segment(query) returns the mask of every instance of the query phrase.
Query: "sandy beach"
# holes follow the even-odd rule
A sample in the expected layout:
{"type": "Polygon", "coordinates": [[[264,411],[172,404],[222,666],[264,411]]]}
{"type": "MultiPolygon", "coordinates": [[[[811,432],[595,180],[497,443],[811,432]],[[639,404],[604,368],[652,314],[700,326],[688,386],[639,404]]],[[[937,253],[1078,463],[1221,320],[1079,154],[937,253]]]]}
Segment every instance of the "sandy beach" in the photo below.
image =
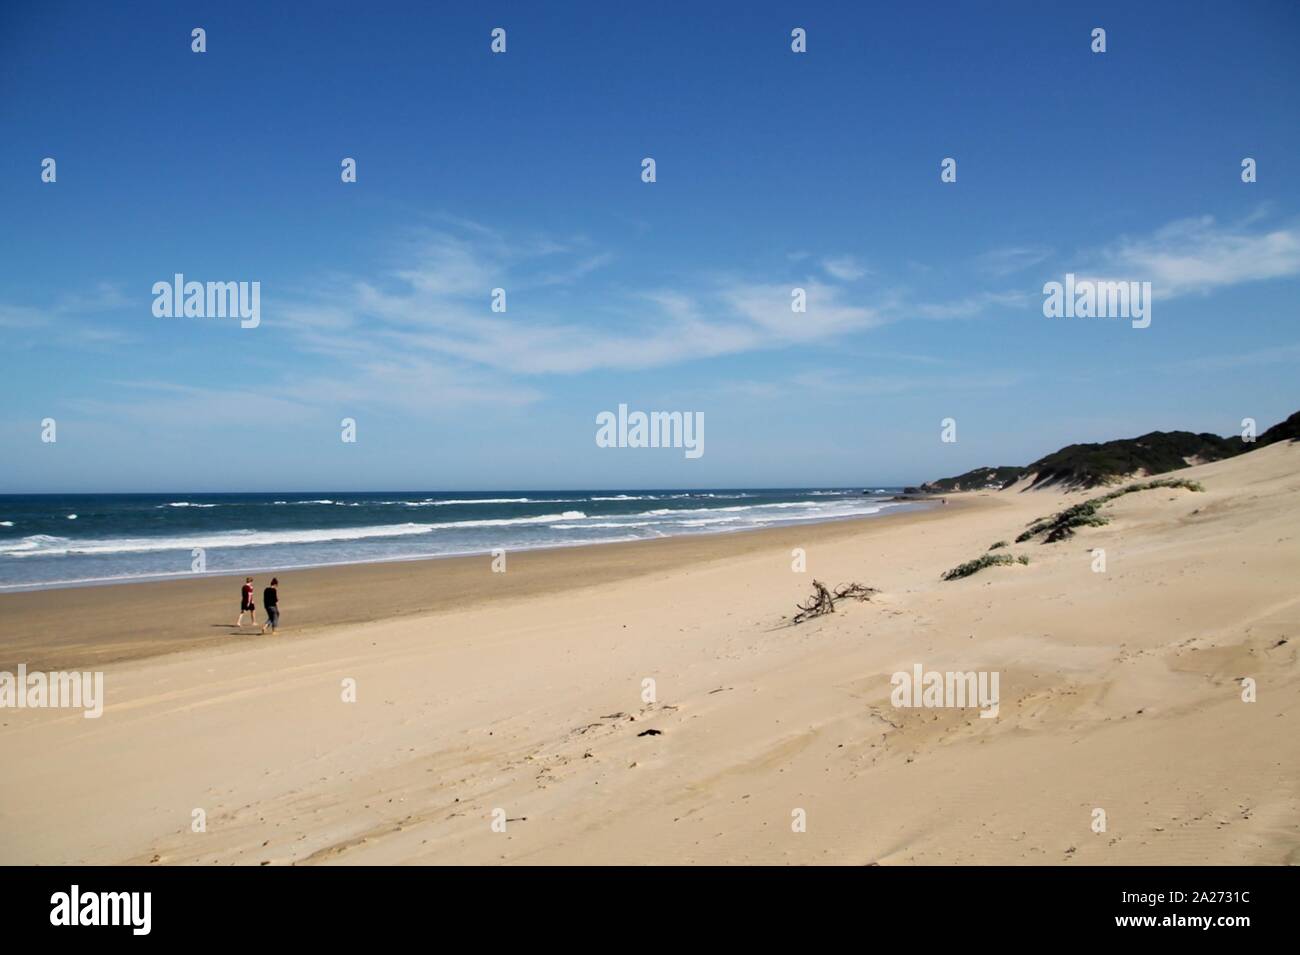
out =
{"type": "Polygon", "coordinates": [[[1163,488],[1124,496],[1105,508],[1111,522],[1056,544],[1009,544],[1030,560],[946,583],[941,573],[1020,533],[1030,521],[1090,496],[1042,491],[954,494],[945,505],[880,518],[724,535],[513,554],[503,575],[484,557],[281,573],[285,631],[274,637],[232,633],[239,577],[1,595],[0,669],[103,669],[107,699],[101,719],[59,709],[0,710],[0,863],[281,864],[370,863],[1294,864],[1300,861],[1300,445],[1285,443],[1171,475],[1201,482],[1205,492],[1163,488]],[[891,704],[891,673],[925,669],[998,672],[1001,698],[995,719],[970,708],[899,709],[891,704]],[[814,580],[877,587],[878,595],[795,627],[788,620],[814,580]],[[806,550],[807,572],[792,571],[792,549],[806,550]],[[1256,682],[1257,702],[1242,701],[1242,678],[1256,682]],[[1106,572],[1094,572],[1094,548],[1106,550],[1106,572]]]}

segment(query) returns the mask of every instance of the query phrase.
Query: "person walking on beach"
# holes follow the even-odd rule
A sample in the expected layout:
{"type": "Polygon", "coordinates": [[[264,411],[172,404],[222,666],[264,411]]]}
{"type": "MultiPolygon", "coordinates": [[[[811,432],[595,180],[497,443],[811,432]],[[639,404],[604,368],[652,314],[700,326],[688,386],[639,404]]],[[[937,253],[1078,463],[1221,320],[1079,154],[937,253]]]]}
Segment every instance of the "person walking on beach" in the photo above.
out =
{"type": "Polygon", "coordinates": [[[256,626],[256,619],[255,606],[253,599],[254,590],[252,577],[247,576],[241,590],[241,608],[235,627],[242,628],[242,621],[245,613],[250,614],[252,625],[256,626]]]}
{"type": "Polygon", "coordinates": [[[278,597],[278,578],[273,578],[268,587],[263,590],[263,603],[267,616],[267,622],[263,625],[261,633],[265,633],[269,627],[273,633],[278,629],[279,614],[278,597]]]}

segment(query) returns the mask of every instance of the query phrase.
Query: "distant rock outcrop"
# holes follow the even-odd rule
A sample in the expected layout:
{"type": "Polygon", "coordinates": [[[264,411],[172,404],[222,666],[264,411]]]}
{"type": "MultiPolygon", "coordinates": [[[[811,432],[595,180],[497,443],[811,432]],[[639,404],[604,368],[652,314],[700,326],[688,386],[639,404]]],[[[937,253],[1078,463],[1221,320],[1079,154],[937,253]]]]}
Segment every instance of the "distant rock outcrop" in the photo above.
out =
{"type": "Polygon", "coordinates": [[[1026,472],[1025,468],[1017,466],[1000,466],[979,468],[954,477],[945,478],[923,484],[919,489],[920,493],[934,494],[976,490],[999,490],[1019,480],[1026,472]]]}

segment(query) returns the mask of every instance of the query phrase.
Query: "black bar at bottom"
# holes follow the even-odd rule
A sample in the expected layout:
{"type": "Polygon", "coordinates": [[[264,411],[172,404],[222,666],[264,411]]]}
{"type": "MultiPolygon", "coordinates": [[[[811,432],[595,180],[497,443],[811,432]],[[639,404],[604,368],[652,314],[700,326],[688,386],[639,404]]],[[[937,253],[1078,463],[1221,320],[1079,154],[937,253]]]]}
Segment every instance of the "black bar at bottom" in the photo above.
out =
{"type": "Polygon", "coordinates": [[[67,868],[4,869],[0,911],[6,941],[76,935],[79,941],[116,938],[130,943],[154,940],[340,942],[352,938],[374,942],[377,934],[447,932],[457,926],[487,928],[498,943],[501,936],[577,932],[586,938],[595,927],[633,933],[664,930],[663,920],[700,922],[709,936],[725,930],[734,937],[769,931],[775,920],[817,936],[846,931],[867,942],[877,929],[912,927],[929,940],[1071,940],[1101,936],[1190,939],[1194,935],[1228,944],[1260,929],[1277,932],[1295,924],[1289,907],[1300,884],[1296,868],[1067,868],[655,869],[570,869],[541,873],[524,869],[338,868],[209,869],[67,868]]]}

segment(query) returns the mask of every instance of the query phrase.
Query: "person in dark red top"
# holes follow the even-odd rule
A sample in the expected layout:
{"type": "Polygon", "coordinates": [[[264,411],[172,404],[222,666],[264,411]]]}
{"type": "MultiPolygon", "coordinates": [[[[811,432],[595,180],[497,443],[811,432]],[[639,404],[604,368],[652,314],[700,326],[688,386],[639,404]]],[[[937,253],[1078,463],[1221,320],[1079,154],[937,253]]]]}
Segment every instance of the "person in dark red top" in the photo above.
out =
{"type": "Polygon", "coordinates": [[[256,613],[253,598],[253,577],[246,577],[241,592],[241,609],[235,625],[238,629],[243,626],[242,621],[245,613],[250,614],[252,625],[256,626],[256,613]]]}

